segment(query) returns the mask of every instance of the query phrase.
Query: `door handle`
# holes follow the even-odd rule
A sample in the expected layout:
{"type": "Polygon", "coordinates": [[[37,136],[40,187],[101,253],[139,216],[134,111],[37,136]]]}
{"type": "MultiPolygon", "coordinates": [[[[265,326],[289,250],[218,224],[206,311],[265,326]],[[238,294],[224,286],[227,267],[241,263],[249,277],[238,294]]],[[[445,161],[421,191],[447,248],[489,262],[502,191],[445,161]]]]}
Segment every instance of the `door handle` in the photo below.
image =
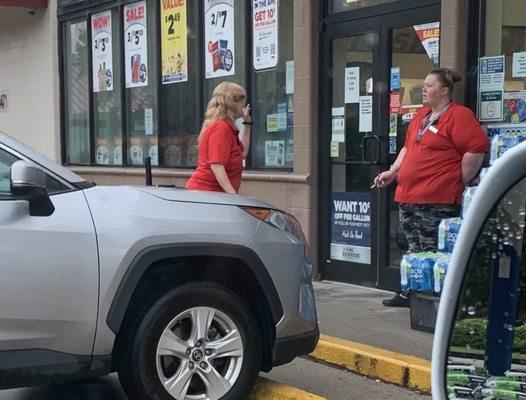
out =
{"type": "Polygon", "coordinates": [[[380,159],[380,141],[378,136],[376,135],[364,135],[362,139],[362,162],[368,164],[375,165],[373,164],[378,164],[380,159]],[[372,141],[376,142],[376,152],[375,159],[372,161],[367,161],[366,158],[366,153],[367,143],[368,141],[372,141]]]}

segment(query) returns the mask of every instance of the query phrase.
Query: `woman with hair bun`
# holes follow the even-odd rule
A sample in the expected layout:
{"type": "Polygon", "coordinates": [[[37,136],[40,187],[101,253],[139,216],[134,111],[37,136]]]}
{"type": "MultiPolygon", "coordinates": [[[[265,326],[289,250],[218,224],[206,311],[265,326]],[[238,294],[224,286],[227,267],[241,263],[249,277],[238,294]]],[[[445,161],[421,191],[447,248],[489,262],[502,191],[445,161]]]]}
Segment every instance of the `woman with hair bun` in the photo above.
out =
{"type": "MultiPolygon", "coordinates": [[[[399,205],[400,224],[409,244],[408,253],[437,252],[438,227],[442,219],[460,216],[460,207],[463,191],[477,175],[483,162],[485,155],[489,150],[489,140],[472,111],[452,100],[455,83],[460,82],[460,77],[447,68],[433,70],[425,79],[422,91],[424,108],[413,119],[408,128],[404,146],[388,171],[384,171],[375,178],[374,185],[378,187],[384,187],[396,180],[398,184],[395,194],[395,200],[399,205]]],[[[395,297],[382,303],[386,306],[409,306],[408,298],[399,292],[395,297]]]]}
{"type": "Polygon", "coordinates": [[[229,82],[222,82],[214,90],[205,112],[205,120],[198,138],[199,149],[198,154],[198,165],[195,172],[186,184],[186,189],[223,192],[235,194],[239,191],[243,166],[243,160],[248,152],[250,141],[250,130],[252,123],[250,115],[250,105],[246,105],[246,91],[237,84],[229,82]],[[235,123],[238,118],[243,118],[243,127],[240,133],[235,123]]]}

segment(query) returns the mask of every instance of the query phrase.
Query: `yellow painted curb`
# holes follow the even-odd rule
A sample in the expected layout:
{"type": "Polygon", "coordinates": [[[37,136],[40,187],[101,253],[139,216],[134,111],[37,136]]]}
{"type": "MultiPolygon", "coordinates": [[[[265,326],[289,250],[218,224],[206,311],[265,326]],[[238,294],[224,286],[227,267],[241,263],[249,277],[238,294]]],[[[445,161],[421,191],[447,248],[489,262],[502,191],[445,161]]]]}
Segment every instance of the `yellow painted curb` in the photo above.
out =
{"type": "Polygon", "coordinates": [[[431,369],[429,361],[415,357],[381,349],[366,345],[321,334],[317,347],[309,356],[315,359],[338,366],[365,376],[424,392],[430,392],[431,384],[431,369]]]}
{"type": "Polygon", "coordinates": [[[255,387],[251,395],[250,400],[326,400],[325,398],[315,395],[293,387],[288,386],[263,378],[259,377],[255,387]]]}

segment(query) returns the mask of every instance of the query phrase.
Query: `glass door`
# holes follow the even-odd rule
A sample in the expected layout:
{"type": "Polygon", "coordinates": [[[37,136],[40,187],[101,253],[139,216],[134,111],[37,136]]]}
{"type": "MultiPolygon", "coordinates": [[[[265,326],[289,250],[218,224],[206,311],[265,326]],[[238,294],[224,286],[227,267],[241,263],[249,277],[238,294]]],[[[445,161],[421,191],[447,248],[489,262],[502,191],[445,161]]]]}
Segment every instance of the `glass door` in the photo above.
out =
{"type": "Polygon", "coordinates": [[[354,282],[363,285],[376,286],[378,281],[376,262],[377,241],[375,231],[377,211],[377,206],[371,184],[379,170],[380,146],[378,119],[373,116],[377,114],[378,102],[378,92],[374,77],[378,76],[380,31],[379,30],[379,18],[373,18],[350,24],[340,24],[329,27],[325,48],[331,49],[326,61],[325,75],[326,81],[325,94],[327,101],[324,113],[324,134],[329,146],[325,161],[327,172],[322,175],[327,180],[323,182],[327,215],[323,219],[330,223],[325,228],[328,232],[329,245],[326,251],[325,275],[330,279],[354,282]]]}
{"type": "Polygon", "coordinates": [[[439,24],[440,6],[423,7],[414,13],[396,13],[329,25],[324,36],[324,49],[322,97],[321,193],[320,222],[320,268],[323,278],[395,290],[399,287],[399,264],[401,256],[405,251],[405,238],[398,225],[398,207],[394,201],[395,185],[387,189],[372,188],[374,177],[392,164],[404,143],[406,129],[412,117],[422,106],[421,88],[425,76],[438,65],[439,24]]]}

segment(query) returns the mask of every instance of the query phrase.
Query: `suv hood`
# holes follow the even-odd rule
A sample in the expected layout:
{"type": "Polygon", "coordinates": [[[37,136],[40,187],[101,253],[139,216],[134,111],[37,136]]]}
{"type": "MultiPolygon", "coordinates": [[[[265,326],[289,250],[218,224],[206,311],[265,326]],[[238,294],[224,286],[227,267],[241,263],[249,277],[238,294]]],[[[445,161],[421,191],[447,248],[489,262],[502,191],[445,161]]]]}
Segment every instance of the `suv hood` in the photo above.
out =
{"type": "Polygon", "coordinates": [[[165,200],[172,201],[188,202],[212,204],[219,204],[237,206],[256,207],[272,209],[277,209],[276,207],[247,196],[226,194],[227,193],[205,191],[189,190],[178,188],[166,188],[139,186],[141,187],[134,186],[136,189],[165,200]]]}

